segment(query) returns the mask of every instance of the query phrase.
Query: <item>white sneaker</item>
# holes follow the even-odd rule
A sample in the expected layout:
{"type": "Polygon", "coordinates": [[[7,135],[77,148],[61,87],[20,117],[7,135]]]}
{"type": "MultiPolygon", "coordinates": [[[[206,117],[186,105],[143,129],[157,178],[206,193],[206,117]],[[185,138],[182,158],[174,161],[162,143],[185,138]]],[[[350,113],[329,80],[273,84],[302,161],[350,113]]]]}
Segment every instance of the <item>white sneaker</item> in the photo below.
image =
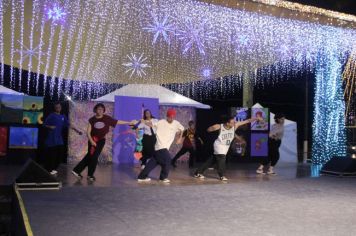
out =
{"type": "Polygon", "coordinates": [[[167,179],[160,180],[161,182],[166,183],[170,183],[171,181],[170,180],[166,178],[167,179]]]}
{"type": "Polygon", "coordinates": [[[193,175],[195,176],[193,177],[201,179],[205,179],[205,176],[201,174],[198,173],[193,175]]]}
{"type": "Polygon", "coordinates": [[[145,167],[145,165],[141,165],[141,169],[142,171],[145,167]]]}
{"type": "Polygon", "coordinates": [[[257,174],[264,174],[263,168],[258,168],[256,171],[257,174]]]}
{"type": "Polygon", "coordinates": [[[221,179],[219,180],[224,181],[228,181],[228,179],[224,176],[223,176],[219,178],[221,179]]]}
{"type": "Polygon", "coordinates": [[[275,173],[273,169],[269,169],[267,173],[269,175],[277,175],[277,173],[275,173]]]}
{"type": "Polygon", "coordinates": [[[49,173],[52,175],[56,175],[58,172],[55,170],[53,170],[49,173]]]}
{"type": "Polygon", "coordinates": [[[151,180],[151,178],[148,178],[148,177],[144,179],[137,179],[138,182],[150,182],[151,180]]]}

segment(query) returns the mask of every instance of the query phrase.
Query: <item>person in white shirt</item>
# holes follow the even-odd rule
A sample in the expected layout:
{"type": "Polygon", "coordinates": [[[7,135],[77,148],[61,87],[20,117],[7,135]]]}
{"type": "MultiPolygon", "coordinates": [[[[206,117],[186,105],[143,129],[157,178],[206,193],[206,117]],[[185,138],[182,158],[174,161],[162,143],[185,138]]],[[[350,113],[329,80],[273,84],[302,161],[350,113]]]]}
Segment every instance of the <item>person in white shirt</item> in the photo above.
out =
{"type": "Polygon", "coordinates": [[[152,158],[152,157],[154,153],[154,148],[156,141],[156,130],[155,125],[157,124],[158,120],[153,117],[150,110],[146,109],[143,114],[143,118],[138,126],[138,129],[143,129],[144,133],[142,141],[143,148],[142,151],[142,158],[140,159],[141,163],[141,168],[144,169],[148,159],[152,158]]]}
{"type": "Polygon", "coordinates": [[[271,128],[269,135],[268,146],[268,156],[260,165],[256,171],[256,173],[260,174],[264,174],[264,167],[268,165],[269,165],[269,170],[268,168],[267,174],[272,175],[277,175],[274,171],[274,167],[277,163],[280,157],[279,150],[284,133],[284,129],[285,115],[281,113],[277,113],[274,118],[275,119],[275,123],[271,128]]]}
{"type": "Polygon", "coordinates": [[[166,119],[162,119],[152,126],[156,128],[156,137],[155,152],[153,158],[151,158],[145,167],[141,172],[138,177],[138,182],[146,182],[151,180],[148,175],[157,165],[161,165],[161,171],[159,179],[164,183],[168,183],[171,181],[168,179],[169,169],[170,171],[171,157],[169,151],[169,149],[174,140],[177,135],[179,135],[177,142],[179,145],[182,141],[182,135],[184,128],[181,123],[175,120],[176,112],[174,109],[168,109],[166,119]]]}
{"type": "Polygon", "coordinates": [[[219,131],[219,137],[215,140],[214,144],[214,154],[199,168],[198,168],[194,174],[194,177],[201,179],[203,179],[206,177],[202,174],[216,161],[217,163],[217,170],[219,177],[220,181],[225,181],[229,180],[225,176],[225,171],[226,155],[233,140],[235,136],[235,132],[238,127],[252,122],[253,121],[257,120],[257,118],[248,119],[244,121],[236,122],[234,117],[229,117],[224,119],[223,124],[216,124],[207,128],[207,132],[219,131]]]}

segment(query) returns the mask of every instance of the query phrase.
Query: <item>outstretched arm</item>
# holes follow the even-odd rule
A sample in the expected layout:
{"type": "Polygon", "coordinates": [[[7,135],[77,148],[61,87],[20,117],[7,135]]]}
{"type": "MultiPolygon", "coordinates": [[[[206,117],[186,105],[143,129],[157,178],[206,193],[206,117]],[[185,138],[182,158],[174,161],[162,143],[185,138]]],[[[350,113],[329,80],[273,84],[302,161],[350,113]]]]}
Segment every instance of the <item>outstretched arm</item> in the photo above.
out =
{"type": "Polygon", "coordinates": [[[235,129],[236,129],[241,126],[247,124],[251,123],[257,120],[258,120],[260,119],[253,117],[255,118],[251,118],[244,121],[236,122],[235,123],[235,129]]]}
{"type": "Polygon", "coordinates": [[[218,124],[217,124],[210,126],[207,130],[207,132],[212,132],[216,131],[220,129],[220,125],[218,124]]]}
{"type": "Polygon", "coordinates": [[[119,125],[134,125],[134,124],[138,122],[135,120],[129,121],[131,122],[128,121],[118,120],[116,124],[119,125]]]}
{"type": "Polygon", "coordinates": [[[69,126],[70,130],[71,129],[78,133],[80,135],[84,134],[83,133],[82,131],[71,124],[69,126]]]}

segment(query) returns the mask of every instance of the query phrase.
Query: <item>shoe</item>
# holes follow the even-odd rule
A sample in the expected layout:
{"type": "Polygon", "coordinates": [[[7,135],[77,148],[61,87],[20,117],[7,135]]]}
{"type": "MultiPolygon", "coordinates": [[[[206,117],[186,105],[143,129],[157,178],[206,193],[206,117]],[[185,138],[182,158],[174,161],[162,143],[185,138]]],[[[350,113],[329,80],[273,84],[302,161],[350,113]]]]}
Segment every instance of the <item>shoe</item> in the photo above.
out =
{"type": "Polygon", "coordinates": [[[151,180],[151,178],[148,178],[148,177],[144,179],[137,179],[138,182],[150,182],[151,180]]]}
{"type": "Polygon", "coordinates": [[[141,165],[141,169],[142,171],[145,167],[145,165],[141,165]]]}
{"type": "Polygon", "coordinates": [[[71,173],[76,177],[79,179],[82,179],[84,177],[82,175],[78,173],[73,170],[72,171],[71,173]]]}
{"type": "Polygon", "coordinates": [[[194,176],[195,178],[204,179],[205,179],[205,176],[201,174],[197,173],[195,173],[194,176]]]}
{"type": "Polygon", "coordinates": [[[170,180],[166,178],[167,179],[160,180],[161,182],[166,183],[170,183],[171,181],[170,180]]]}
{"type": "Polygon", "coordinates": [[[87,180],[92,181],[92,182],[96,181],[96,178],[93,176],[87,176],[87,180]]]}
{"type": "Polygon", "coordinates": [[[221,181],[228,181],[228,179],[224,176],[223,176],[219,178],[221,181]]]}
{"type": "Polygon", "coordinates": [[[257,174],[264,174],[264,172],[263,168],[258,168],[256,171],[257,174]]]}
{"type": "Polygon", "coordinates": [[[267,174],[270,175],[277,175],[277,173],[276,173],[272,170],[268,170],[267,174]]]}
{"type": "Polygon", "coordinates": [[[52,175],[56,175],[58,172],[55,170],[53,170],[49,173],[52,175]]]}

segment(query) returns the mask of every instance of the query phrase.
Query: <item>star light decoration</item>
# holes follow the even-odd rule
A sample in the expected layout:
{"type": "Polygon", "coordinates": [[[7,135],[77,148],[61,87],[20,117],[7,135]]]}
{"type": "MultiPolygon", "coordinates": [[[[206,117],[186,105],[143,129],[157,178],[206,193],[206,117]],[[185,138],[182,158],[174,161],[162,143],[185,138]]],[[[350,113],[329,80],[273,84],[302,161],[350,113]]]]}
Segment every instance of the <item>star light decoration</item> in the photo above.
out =
{"type": "Polygon", "coordinates": [[[45,12],[47,19],[48,20],[53,22],[51,23],[55,25],[64,24],[66,21],[67,13],[64,9],[63,7],[56,3],[52,4],[50,4],[45,8],[45,12]]]}
{"type": "Polygon", "coordinates": [[[183,54],[185,54],[193,48],[196,47],[198,51],[201,55],[205,55],[206,53],[206,48],[205,50],[206,43],[210,40],[212,40],[217,39],[213,36],[213,32],[208,28],[210,28],[207,23],[207,20],[205,20],[200,23],[196,21],[189,17],[187,17],[183,25],[183,28],[178,30],[176,35],[177,35],[179,40],[181,40],[184,44],[183,50],[183,54]]]}
{"type": "Polygon", "coordinates": [[[170,22],[169,18],[171,18],[167,15],[166,15],[160,18],[155,14],[151,14],[153,22],[149,25],[148,26],[143,28],[145,30],[151,33],[154,33],[152,44],[155,44],[160,37],[160,35],[167,44],[170,44],[170,34],[174,34],[174,25],[170,22]]]}
{"type": "Polygon", "coordinates": [[[18,39],[18,43],[21,45],[21,49],[16,49],[16,53],[22,54],[23,55],[21,59],[19,60],[18,61],[19,64],[22,64],[28,57],[29,61],[32,61],[32,58],[35,58],[40,64],[44,64],[43,63],[42,61],[39,61],[40,47],[40,45],[38,45],[35,47],[31,49],[30,49],[26,46],[19,40],[18,39]]]}
{"type": "Polygon", "coordinates": [[[127,71],[126,69],[125,73],[130,73],[130,78],[134,75],[135,75],[141,78],[146,75],[145,69],[151,67],[151,66],[144,62],[148,59],[147,58],[146,56],[145,58],[143,53],[138,57],[136,54],[132,53],[130,55],[126,55],[129,60],[128,62],[121,64],[126,67],[127,67],[127,71]]]}

